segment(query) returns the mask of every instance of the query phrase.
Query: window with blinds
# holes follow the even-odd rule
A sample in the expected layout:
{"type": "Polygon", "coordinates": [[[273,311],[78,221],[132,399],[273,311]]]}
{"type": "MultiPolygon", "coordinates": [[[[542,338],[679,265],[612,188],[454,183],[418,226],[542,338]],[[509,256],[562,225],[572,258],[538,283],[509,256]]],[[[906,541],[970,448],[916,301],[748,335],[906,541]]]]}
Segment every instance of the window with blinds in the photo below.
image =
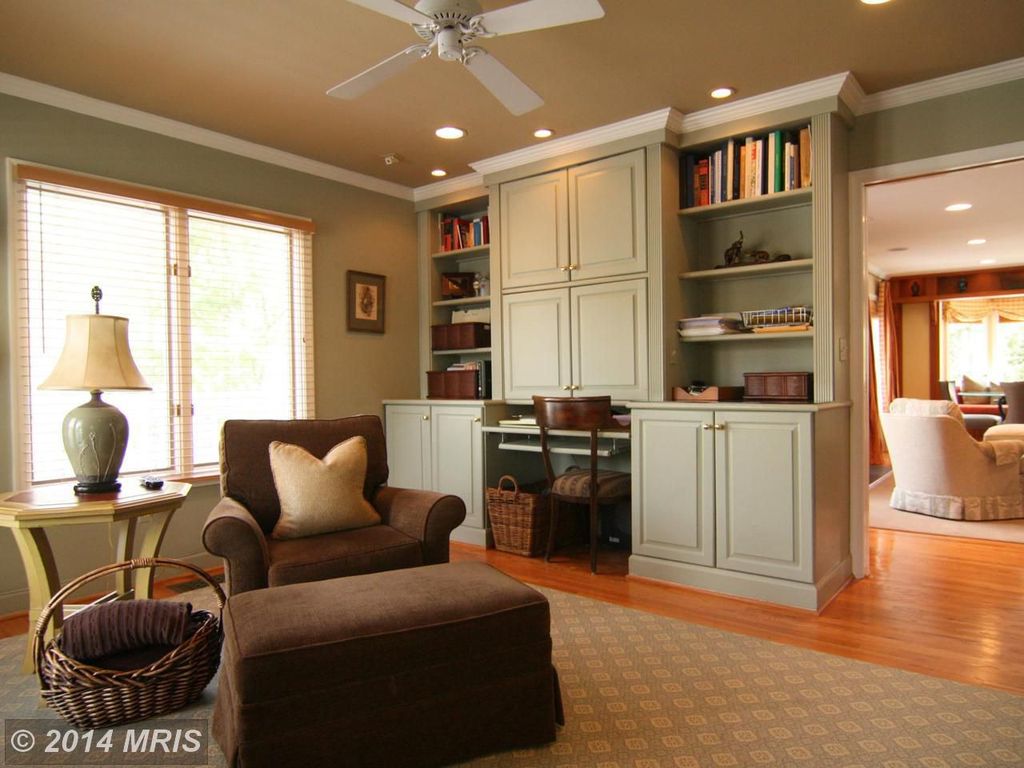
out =
{"type": "Polygon", "coordinates": [[[111,392],[103,397],[125,413],[131,430],[122,472],[162,472],[190,475],[216,471],[220,426],[228,418],[310,418],[314,413],[313,384],[311,253],[312,224],[307,220],[25,164],[15,165],[18,215],[18,253],[15,262],[15,321],[20,475],[28,484],[69,479],[71,470],[61,440],[61,424],[67,411],[88,399],[87,393],[38,390],[38,385],[51,372],[63,347],[66,315],[94,312],[89,290],[96,284],[104,290],[100,312],[128,317],[131,352],[153,391],[111,392]]]}

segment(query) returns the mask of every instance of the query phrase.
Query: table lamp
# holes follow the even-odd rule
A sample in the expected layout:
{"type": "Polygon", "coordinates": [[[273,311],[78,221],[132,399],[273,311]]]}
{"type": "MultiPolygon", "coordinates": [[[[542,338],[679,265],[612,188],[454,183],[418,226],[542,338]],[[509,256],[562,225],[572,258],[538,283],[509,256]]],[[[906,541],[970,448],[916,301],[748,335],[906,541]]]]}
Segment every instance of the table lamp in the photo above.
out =
{"type": "Polygon", "coordinates": [[[67,317],[65,345],[53,371],[40,385],[40,389],[57,390],[83,390],[91,392],[91,399],[68,413],[63,422],[63,442],[77,481],[74,487],[75,494],[107,493],[121,490],[117,478],[127,445],[128,435],[128,421],[121,411],[101,399],[102,390],[151,390],[133,360],[128,343],[128,318],[99,314],[99,302],[103,292],[95,286],[90,293],[96,304],[95,315],[71,315],[67,317]]]}

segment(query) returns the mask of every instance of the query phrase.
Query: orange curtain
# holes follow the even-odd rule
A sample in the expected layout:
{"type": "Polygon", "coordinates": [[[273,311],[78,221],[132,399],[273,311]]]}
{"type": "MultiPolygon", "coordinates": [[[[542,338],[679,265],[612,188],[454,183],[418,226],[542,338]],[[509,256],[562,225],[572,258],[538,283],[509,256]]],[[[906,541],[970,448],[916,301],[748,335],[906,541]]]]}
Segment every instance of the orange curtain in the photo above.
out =
{"type": "MultiPolygon", "coordinates": [[[[880,421],[879,410],[877,380],[877,374],[875,364],[875,350],[874,335],[869,327],[868,339],[869,403],[869,465],[891,465],[880,421]]],[[[869,299],[868,317],[871,318],[871,300],[869,299]]]]}
{"type": "Polygon", "coordinates": [[[897,323],[890,281],[880,281],[878,288],[878,298],[881,315],[881,359],[884,370],[879,373],[884,383],[882,390],[882,400],[879,404],[880,409],[886,409],[891,401],[901,396],[902,390],[902,382],[899,348],[899,329],[897,323]]]}

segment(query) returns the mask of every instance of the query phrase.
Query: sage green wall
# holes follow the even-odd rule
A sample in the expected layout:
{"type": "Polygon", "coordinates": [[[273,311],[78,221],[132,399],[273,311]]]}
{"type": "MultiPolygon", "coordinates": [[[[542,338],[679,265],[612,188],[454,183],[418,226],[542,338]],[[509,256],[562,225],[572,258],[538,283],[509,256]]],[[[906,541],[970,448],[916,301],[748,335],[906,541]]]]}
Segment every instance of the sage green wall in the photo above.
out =
{"type": "MultiPolygon", "coordinates": [[[[172,138],[0,94],[0,158],[13,158],[308,217],[315,222],[313,270],[314,293],[316,413],[323,418],[359,413],[382,413],[380,399],[418,397],[416,228],[413,203],[172,138]],[[345,329],[345,271],[352,269],[387,275],[386,334],[349,333],[345,329]]],[[[0,312],[0,467],[0,490],[13,488],[11,366],[9,301],[10,269],[7,187],[0,189],[0,291],[6,311],[0,312]]],[[[165,541],[164,553],[203,561],[200,531],[204,518],[219,496],[216,486],[195,487],[185,507],[175,515],[165,541]]],[[[64,580],[110,560],[111,547],[104,526],[84,526],[71,534],[52,537],[64,580]]],[[[0,614],[27,607],[24,578],[12,536],[0,532],[0,614]]]]}
{"type": "Polygon", "coordinates": [[[897,108],[862,115],[857,118],[850,134],[849,151],[849,170],[854,171],[1020,141],[1024,139],[1024,79],[920,102],[897,108]]]}

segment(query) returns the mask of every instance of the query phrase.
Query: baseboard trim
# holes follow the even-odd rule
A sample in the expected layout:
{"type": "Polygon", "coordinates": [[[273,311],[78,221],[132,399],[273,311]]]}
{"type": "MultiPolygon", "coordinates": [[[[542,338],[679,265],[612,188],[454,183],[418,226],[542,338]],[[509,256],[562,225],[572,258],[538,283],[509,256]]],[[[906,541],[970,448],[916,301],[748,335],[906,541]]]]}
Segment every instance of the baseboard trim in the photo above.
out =
{"type": "Polygon", "coordinates": [[[665,560],[634,554],[629,559],[629,575],[693,587],[712,592],[818,612],[840,591],[850,578],[850,559],[846,558],[815,584],[796,582],[704,566],[665,560]]]}
{"type": "Polygon", "coordinates": [[[452,531],[451,540],[475,545],[480,547],[489,548],[493,548],[493,537],[490,529],[484,529],[463,525],[461,525],[452,531]]]}

